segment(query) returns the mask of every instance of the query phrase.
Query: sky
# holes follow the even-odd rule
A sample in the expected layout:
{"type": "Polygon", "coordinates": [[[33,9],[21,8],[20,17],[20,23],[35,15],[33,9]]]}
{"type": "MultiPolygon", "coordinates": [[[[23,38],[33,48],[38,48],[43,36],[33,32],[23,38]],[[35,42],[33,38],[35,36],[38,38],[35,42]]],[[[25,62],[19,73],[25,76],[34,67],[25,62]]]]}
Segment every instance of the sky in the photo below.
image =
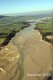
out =
{"type": "Polygon", "coordinates": [[[53,5],[53,0],[0,0],[0,14],[5,14],[18,13],[30,12],[35,11],[43,11],[52,10],[53,6],[52,3],[53,5]]]}

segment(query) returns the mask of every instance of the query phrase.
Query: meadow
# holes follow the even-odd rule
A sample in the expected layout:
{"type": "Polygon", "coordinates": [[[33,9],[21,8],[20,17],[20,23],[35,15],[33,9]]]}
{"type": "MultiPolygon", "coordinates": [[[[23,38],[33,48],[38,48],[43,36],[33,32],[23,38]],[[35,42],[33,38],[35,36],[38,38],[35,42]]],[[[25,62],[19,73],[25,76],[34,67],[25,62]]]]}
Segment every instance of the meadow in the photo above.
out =
{"type": "Polygon", "coordinates": [[[41,34],[43,39],[51,43],[53,43],[53,27],[52,23],[53,25],[52,21],[53,23],[53,18],[49,19],[46,19],[41,22],[36,24],[36,28],[40,31],[40,35],[41,34]],[[48,35],[50,38],[47,38],[48,35]]]}

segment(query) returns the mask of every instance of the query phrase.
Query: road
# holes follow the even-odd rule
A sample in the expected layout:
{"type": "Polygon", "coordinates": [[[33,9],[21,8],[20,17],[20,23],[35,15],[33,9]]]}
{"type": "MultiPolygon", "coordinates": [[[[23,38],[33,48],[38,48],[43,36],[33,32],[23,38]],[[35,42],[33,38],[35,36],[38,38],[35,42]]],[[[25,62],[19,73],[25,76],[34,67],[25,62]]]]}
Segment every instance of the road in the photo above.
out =
{"type": "Polygon", "coordinates": [[[9,48],[11,53],[11,49],[12,50],[15,52],[11,54],[10,52],[10,56],[12,56],[13,55],[15,59],[14,60],[10,60],[9,58],[10,62],[4,70],[2,71],[0,67],[0,74],[4,76],[0,76],[0,80],[42,80],[46,77],[44,76],[49,76],[50,74],[50,70],[51,72],[53,68],[52,63],[52,50],[51,46],[53,46],[51,44],[42,40],[42,36],[40,34],[38,30],[34,30],[34,28],[36,24],[32,23],[31,22],[31,26],[28,27],[17,33],[15,37],[11,40],[8,46],[11,47],[11,46],[14,48],[10,49],[12,48],[9,48]],[[18,54],[20,55],[19,58],[17,58],[18,54]],[[1,73],[2,72],[4,73],[1,73]]]}

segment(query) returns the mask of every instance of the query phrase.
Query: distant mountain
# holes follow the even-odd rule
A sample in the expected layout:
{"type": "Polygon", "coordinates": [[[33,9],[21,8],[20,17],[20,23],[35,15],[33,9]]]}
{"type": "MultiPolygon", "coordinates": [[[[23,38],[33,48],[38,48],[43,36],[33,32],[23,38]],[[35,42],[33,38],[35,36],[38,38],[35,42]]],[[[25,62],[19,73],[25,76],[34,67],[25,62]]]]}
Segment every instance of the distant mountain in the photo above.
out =
{"type": "Polygon", "coordinates": [[[9,16],[36,16],[43,15],[41,16],[45,15],[48,15],[53,13],[53,11],[51,10],[47,11],[37,11],[29,12],[19,13],[7,14],[9,16]]]}

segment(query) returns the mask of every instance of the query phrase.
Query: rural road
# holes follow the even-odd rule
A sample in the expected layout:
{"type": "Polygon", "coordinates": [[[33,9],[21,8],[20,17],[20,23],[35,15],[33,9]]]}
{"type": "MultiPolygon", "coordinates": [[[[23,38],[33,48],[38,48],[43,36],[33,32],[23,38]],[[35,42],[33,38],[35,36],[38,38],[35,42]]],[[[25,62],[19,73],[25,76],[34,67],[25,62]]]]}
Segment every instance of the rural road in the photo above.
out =
{"type": "MultiPolygon", "coordinates": [[[[8,65],[7,72],[9,69],[9,73],[11,75],[8,75],[8,77],[5,72],[5,76],[4,79],[2,78],[0,79],[2,80],[2,79],[5,80],[44,80],[45,76],[49,76],[50,74],[50,70],[51,72],[53,68],[52,63],[52,50],[53,46],[49,43],[42,40],[42,36],[40,34],[38,30],[34,30],[35,26],[35,24],[33,23],[30,24],[32,25],[24,29],[18,33],[16,35],[11,41],[9,44],[10,47],[10,44],[14,44],[12,45],[16,47],[17,48],[13,49],[13,51],[18,49],[18,52],[17,54],[16,52],[16,56],[14,51],[14,57],[19,55],[18,54],[19,53],[20,56],[18,60],[17,58],[12,62],[10,62],[12,63],[8,65]],[[6,75],[7,77],[6,79],[6,75]]],[[[2,74],[0,72],[1,76],[3,73],[4,76],[3,72],[2,74]]]]}

